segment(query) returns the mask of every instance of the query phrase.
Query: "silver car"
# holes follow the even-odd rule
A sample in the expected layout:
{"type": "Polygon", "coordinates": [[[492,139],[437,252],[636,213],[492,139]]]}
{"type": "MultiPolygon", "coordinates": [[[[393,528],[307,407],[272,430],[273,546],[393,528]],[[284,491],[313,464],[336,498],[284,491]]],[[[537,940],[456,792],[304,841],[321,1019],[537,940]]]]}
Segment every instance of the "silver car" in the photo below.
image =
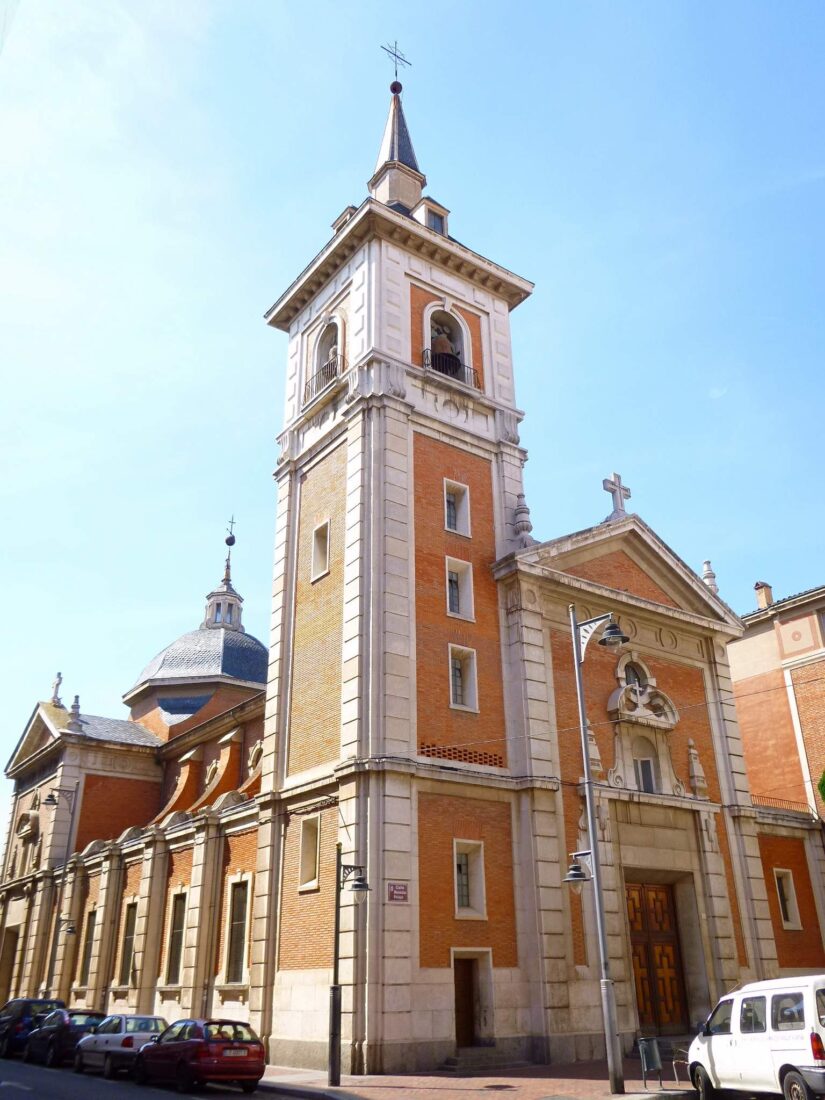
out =
{"type": "Polygon", "coordinates": [[[168,1025],[162,1017],[118,1014],[109,1016],[102,1020],[95,1032],[84,1037],[77,1045],[74,1060],[74,1071],[80,1073],[87,1069],[102,1069],[103,1076],[109,1079],[115,1077],[120,1070],[131,1069],[139,1050],[147,1043],[153,1041],[168,1025]]]}

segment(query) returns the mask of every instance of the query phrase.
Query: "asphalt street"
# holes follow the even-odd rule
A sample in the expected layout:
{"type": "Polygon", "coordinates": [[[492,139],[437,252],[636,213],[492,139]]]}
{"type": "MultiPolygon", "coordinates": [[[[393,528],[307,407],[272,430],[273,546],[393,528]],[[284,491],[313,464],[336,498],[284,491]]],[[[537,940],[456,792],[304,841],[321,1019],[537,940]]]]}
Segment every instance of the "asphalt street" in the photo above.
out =
{"type": "MultiPolygon", "coordinates": [[[[94,1073],[76,1074],[70,1069],[51,1070],[37,1065],[25,1064],[18,1059],[0,1060],[0,1100],[93,1100],[139,1100],[150,1097],[154,1100],[175,1095],[174,1086],[167,1087],[161,1086],[139,1087],[129,1078],[109,1081],[94,1073]]],[[[222,1098],[238,1098],[242,1096],[240,1089],[227,1086],[210,1085],[205,1089],[190,1094],[208,1100],[222,1098]]],[[[280,1095],[270,1090],[258,1090],[254,1095],[266,1100],[280,1095]]]]}

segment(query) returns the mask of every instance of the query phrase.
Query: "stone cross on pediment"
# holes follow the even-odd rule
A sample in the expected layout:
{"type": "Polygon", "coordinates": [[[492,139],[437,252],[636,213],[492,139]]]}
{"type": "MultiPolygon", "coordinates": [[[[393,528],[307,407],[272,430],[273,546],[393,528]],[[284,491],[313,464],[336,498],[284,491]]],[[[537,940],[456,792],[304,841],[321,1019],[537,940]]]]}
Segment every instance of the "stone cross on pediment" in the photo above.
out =
{"type": "Polygon", "coordinates": [[[627,515],[623,502],[631,497],[631,492],[629,488],[623,485],[621,476],[614,472],[611,478],[603,479],[603,489],[612,495],[613,505],[613,510],[604,522],[609,522],[623,519],[627,515]]]}

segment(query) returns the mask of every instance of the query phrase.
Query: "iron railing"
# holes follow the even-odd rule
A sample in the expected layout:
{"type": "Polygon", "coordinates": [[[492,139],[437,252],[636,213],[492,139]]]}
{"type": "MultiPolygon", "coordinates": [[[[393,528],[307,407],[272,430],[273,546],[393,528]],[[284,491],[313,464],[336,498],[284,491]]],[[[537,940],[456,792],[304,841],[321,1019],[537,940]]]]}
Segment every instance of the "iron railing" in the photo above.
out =
{"type": "Polygon", "coordinates": [[[343,355],[334,355],[322,367],[311,376],[304,386],[303,404],[306,405],[314,399],[333,382],[345,372],[345,361],[343,355]]]}
{"type": "Polygon", "coordinates": [[[804,813],[810,816],[815,816],[815,811],[806,803],[787,800],[767,796],[752,794],[751,801],[754,806],[795,812],[804,813]]]}
{"type": "Polygon", "coordinates": [[[476,389],[480,389],[479,375],[475,369],[464,364],[457,355],[448,353],[432,353],[430,348],[424,348],[422,360],[424,369],[430,369],[476,389]]]}

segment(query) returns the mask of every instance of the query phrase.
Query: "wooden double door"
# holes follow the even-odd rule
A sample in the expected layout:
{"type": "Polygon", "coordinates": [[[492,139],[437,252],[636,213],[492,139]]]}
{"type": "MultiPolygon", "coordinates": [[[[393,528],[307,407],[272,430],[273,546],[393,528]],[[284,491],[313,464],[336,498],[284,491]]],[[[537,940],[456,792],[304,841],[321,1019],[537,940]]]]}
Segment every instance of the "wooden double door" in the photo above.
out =
{"type": "Polygon", "coordinates": [[[682,1034],[689,1026],[673,890],[670,885],[658,884],[626,883],[626,896],[636,997],[640,1028],[643,1033],[682,1034]]]}

